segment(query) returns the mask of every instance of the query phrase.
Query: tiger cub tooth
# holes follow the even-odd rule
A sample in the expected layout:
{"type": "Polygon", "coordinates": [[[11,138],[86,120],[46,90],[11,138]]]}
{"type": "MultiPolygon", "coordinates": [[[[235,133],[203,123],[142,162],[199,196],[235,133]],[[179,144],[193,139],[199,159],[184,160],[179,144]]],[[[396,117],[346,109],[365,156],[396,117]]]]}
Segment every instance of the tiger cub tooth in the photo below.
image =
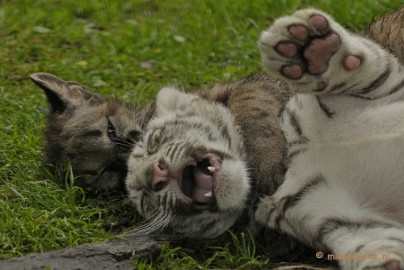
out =
{"type": "Polygon", "coordinates": [[[216,168],[211,166],[208,166],[207,169],[212,173],[214,173],[216,170],[216,168]]]}
{"type": "Polygon", "coordinates": [[[206,197],[212,197],[213,195],[211,190],[210,192],[209,192],[203,195],[206,197]]]}

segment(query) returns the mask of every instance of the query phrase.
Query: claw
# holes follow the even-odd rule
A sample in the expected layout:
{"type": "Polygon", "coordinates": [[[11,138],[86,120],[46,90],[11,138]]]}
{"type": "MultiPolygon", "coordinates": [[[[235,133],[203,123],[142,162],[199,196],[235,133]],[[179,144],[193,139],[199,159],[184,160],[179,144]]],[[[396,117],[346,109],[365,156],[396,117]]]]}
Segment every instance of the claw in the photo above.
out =
{"type": "Polygon", "coordinates": [[[209,192],[203,195],[206,197],[212,197],[213,195],[211,190],[210,192],[209,192]]]}
{"type": "Polygon", "coordinates": [[[208,166],[207,169],[212,173],[214,173],[216,170],[216,168],[211,166],[208,166]]]}

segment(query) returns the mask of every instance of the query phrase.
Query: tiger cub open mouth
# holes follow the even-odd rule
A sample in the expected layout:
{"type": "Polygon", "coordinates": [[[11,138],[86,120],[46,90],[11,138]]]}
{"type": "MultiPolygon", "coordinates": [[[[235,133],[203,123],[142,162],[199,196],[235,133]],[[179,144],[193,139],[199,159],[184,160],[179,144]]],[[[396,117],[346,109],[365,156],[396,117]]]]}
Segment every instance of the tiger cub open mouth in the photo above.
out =
{"type": "Polygon", "coordinates": [[[200,159],[195,159],[188,162],[181,169],[176,172],[168,168],[164,161],[161,160],[154,165],[154,173],[152,183],[152,188],[156,191],[162,189],[171,179],[177,182],[181,191],[185,197],[185,200],[190,202],[196,206],[207,206],[215,204],[215,194],[214,189],[216,176],[220,169],[222,162],[222,158],[216,154],[208,153],[200,159]]]}

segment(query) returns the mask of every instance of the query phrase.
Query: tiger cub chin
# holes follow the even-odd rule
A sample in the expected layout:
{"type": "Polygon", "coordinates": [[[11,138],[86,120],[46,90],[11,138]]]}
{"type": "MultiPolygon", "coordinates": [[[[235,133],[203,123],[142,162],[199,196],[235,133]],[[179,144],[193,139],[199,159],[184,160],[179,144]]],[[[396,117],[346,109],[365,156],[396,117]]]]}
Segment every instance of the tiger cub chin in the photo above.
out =
{"type": "Polygon", "coordinates": [[[181,235],[194,238],[211,238],[221,234],[243,216],[250,220],[253,215],[253,206],[258,198],[258,194],[272,194],[282,181],[285,170],[283,162],[284,158],[284,139],[277,121],[279,111],[287,96],[278,83],[266,76],[254,75],[242,80],[216,86],[212,89],[194,94],[188,94],[172,88],[164,88],[158,94],[156,104],[156,113],[145,128],[142,138],[135,146],[129,158],[126,185],[129,196],[138,210],[148,221],[144,226],[143,233],[153,232],[168,226],[181,235]]]}
{"type": "Polygon", "coordinates": [[[256,214],[257,220],[269,227],[285,232],[318,249],[340,257],[340,264],[343,269],[404,269],[404,75],[404,66],[400,60],[376,43],[347,31],[327,14],[315,9],[305,9],[279,19],[266,31],[262,33],[259,43],[265,66],[272,75],[286,82],[293,94],[282,113],[281,124],[287,141],[289,164],[284,182],[273,195],[263,198],[256,214]]]}
{"type": "Polygon", "coordinates": [[[148,116],[147,108],[140,112],[136,109],[119,102],[88,91],[82,86],[75,82],[64,81],[51,74],[41,73],[37,73],[30,75],[33,82],[44,90],[50,106],[47,118],[47,124],[45,130],[45,154],[47,162],[57,167],[65,168],[69,163],[76,178],[76,184],[86,188],[117,189],[124,189],[124,181],[127,171],[126,161],[133,146],[140,138],[142,128],[148,116]]]}

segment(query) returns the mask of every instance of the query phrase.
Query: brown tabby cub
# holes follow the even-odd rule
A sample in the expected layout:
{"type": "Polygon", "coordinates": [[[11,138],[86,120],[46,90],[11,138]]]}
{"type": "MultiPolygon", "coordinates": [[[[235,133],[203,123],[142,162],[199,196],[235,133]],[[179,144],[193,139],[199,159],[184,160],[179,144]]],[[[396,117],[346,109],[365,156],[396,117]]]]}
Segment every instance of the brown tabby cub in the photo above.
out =
{"type": "Polygon", "coordinates": [[[126,161],[134,143],[140,139],[142,127],[148,116],[147,112],[138,112],[136,109],[119,102],[88,91],[78,83],[64,81],[52,75],[44,73],[37,73],[30,75],[33,82],[43,89],[50,105],[45,133],[46,140],[45,149],[45,154],[47,161],[57,167],[65,167],[69,162],[77,179],[76,184],[86,188],[91,187],[105,189],[122,189],[124,179],[127,173],[126,161]]]}

